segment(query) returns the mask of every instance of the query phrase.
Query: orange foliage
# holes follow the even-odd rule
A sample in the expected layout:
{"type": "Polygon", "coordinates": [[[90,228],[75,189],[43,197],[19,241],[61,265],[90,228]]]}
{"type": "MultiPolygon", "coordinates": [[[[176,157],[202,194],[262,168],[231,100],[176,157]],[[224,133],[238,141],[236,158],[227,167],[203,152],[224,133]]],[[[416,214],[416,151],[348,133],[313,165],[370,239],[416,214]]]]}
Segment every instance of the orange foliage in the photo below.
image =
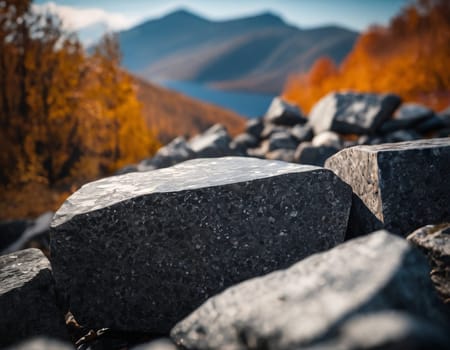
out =
{"type": "Polygon", "coordinates": [[[375,26],[360,36],[352,51],[337,70],[328,58],[319,59],[308,73],[289,77],[282,97],[297,104],[307,111],[322,97],[331,91],[342,90],[355,90],[365,92],[393,92],[399,94],[405,101],[418,101],[438,110],[447,106],[450,102],[450,67],[448,63],[450,56],[450,2],[446,0],[420,0],[413,5],[408,6],[385,27],[375,26]]]}

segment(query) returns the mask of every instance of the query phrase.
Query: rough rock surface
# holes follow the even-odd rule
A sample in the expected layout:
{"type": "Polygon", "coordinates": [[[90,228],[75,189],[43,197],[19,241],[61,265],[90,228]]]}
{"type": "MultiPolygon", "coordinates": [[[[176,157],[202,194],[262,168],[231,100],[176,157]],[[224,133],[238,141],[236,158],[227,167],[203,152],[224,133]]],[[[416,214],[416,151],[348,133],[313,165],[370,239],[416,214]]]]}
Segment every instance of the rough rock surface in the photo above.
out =
{"type": "Polygon", "coordinates": [[[225,127],[217,123],[202,134],[196,136],[191,139],[188,144],[190,148],[195,154],[195,158],[206,157],[220,157],[230,155],[232,152],[229,146],[231,139],[225,127]]]}
{"type": "Polygon", "coordinates": [[[377,228],[364,224],[371,219],[366,218],[366,213],[371,213],[382,223],[385,228],[395,233],[406,235],[414,230],[428,224],[450,222],[450,138],[445,138],[369,146],[358,146],[342,150],[326,161],[326,167],[334,171],[339,177],[352,186],[354,192],[362,201],[369,211],[356,213],[352,217],[361,221],[361,230],[354,234],[364,234],[372,231],[377,228]]]}
{"type": "MultiPolygon", "coordinates": [[[[428,265],[423,255],[402,238],[383,231],[377,232],[345,243],[327,252],[316,254],[286,269],[241,283],[210,299],[189,316],[174,327],[170,334],[176,343],[189,349],[226,349],[230,350],[251,349],[300,349],[333,339],[344,324],[351,318],[390,310],[399,310],[441,329],[445,330],[449,323],[448,315],[444,314],[441,303],[434,290],[428,276],[428,265]]],[[[390,337],[391,330],[385,330],[385,335],[390,337]]]]}
{"type": "Polygon", "coordinates": [[[333,333],[330,337],[310,346],[302,347],[302,350],[379,350],[383,349],[390,350],[422,350],[426,349],[441,350],[449,349],[450,339],[443,329],[437,327],[430,322],[427,322],[418,317],[414,317],[405,313],[394,311],[383,311],[362,315],[358,315],[343,322],[333,333]]]}
{"type": "Polygon", "coordinates": [[[298,107],[290,104],[284,101],[279,97],[273,99],[271,104],[264,117],[264,120],[273,124],[284,125],[292,126],[298,124],[303,124],[307,122],[307,119],[303,117],[301,112],[298,107]]]}
{"type": "Polygon", "coordinates": [[[0,319],[0,348],[34,336],[48,336],[63,339],[68,337],[64,322],[64,314],[58,307],[50,264],[46,257],[38,249],[27,249],[7,255],[0,256],[0,308],[1,312],[0,319]]]}
{"type": "Polygon", "coordinates": [[[432,110],[425,106],[419,104],[413,103],[403,103],[398,109],[395,113],[393,119],[387,121],[381,126],[380,131],[382,133],[387,133],[411,128],[420,123],[428,119],[433,117],[434,113],[432,110]]]}
{"type": "Polygon", "coordinates": [[[161,340],[156,340],[149,343],[140,345],[136,347],[134,347],[130,350],[175,350],[179,349],[177,347],[171,340],[167,339],[159,339],[161,340]]]}
{"type": "Polygon", "coordinates": [[[400,105],[401,101],[400,97],[390,94],[384,95],[349,93],[330,93],[319,101],[313,108],[309,117],[309,121],[316,135],[324,131],[332,131],[344,134],[359,134],[374,133],[383,122],[391,117],[396,108],[400,105]]]}
{"type": "Polygon", "coordinates": [[[333,155],[339,151],[339,149],[331,146],[317,146],[319,147],[314,146],[309,142],[305,142],[300,144],[297,148],[295,152],[294,159],[297,162],[301,164],[306,164],[319,166],[323,166],[326,160],[333,155]]]}
{"type": "Polygon", "coordinates": [[[57,340],[48,339],[44,338],[37,338],[26,341],[22,342],[21,343],[8,348],[7,350],[73,350],[75,349],[72,345],[67,343],[63,343],[57,340]]]}
{"type": "Polygon", "coordinates": [[[80,323],[95,328],[108,327],[120,330],[145,331],[160,333],[168,332],[172,326],[212,295],[240,281],[285,267],[315,252],[328,249],[343,241],[351,202],[351,189],[329,170],[280,162],[236,157],[214,159],[201,159],[184,162],[174,167],[143,173],[134,173],[108,178],[87,184],[69,198],[56,214],[52,226],[52,264],[57,285],[69,304],[73,314],[80,323]]]}
{"type": "Polygon", "coordinates": [[[431,272],[431,279],[444,302],[450,306],[450,223],[438,225],[428,225],[413,232],[407,239],[421,249],[427,256],[432,269],[431,272]]]}

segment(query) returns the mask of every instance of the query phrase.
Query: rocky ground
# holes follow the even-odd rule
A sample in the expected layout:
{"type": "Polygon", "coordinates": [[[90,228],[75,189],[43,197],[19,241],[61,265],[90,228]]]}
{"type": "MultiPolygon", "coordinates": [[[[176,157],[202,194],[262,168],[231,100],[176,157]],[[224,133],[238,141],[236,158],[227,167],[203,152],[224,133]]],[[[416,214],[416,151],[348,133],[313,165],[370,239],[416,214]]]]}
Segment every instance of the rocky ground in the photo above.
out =
{"type": "Polygon", "coordinates": [[[450,110],[437,113],[417,104],[402,104],[398,96],[336,93],[321,99],[307,118],[296,108],[276,98],[263,118],[249,121],[246,133],[232,139],[220,124],[189,140],[177,138],[150,159],[122,170],[119,175],[89,183],[73,194],[56,213],[47,213],[35,220],[17,220],[0,223],[0,311],[0,347],[11,349],[161,349],[449,349],[450,341],[450,110]]]}

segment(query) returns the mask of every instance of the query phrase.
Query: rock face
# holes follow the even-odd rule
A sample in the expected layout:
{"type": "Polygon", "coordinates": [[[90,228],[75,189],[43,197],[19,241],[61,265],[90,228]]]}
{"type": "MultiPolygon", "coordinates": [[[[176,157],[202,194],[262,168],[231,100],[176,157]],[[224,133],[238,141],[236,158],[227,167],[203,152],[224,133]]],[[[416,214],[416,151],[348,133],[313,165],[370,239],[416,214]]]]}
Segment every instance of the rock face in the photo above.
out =
{"type": "Polygon", "coordinates": [[[344,134],[363,134],[375,132],[383,122],[391,117],[396,108],[400,105],[401,101],[400,97],[390,94],[384,95],[349,93],[330,93],[319,101],[313,108],[309,117],[309,122],[313,128],[316,135],[324,131],[332,131],[344,134]]]}
{"type": "Polygon", "coordinates": [[[188,145],[195,155],[196,158],[205,157],[220,157],[224,156],[231,155],[232,151],[231,151],[229,146],[231,139],[225,127],[217,123],[202,134],[196,136],[189,141],[188,145]]]}
{"type": "Polygon", "coordinates": [[[72,345],[55,340],[42,338],[37,338],[35,339],[29,340],[8,348],[8,350],[73,350],[75,349],[72,345]]]}
{"type": "Polygon", "coordinates": [[[287,125],[292,126],[298,124],[302,124],[306,123],[307,119],[303,117],[301,111],[295,106],[284,101],[279,97],[277,97],[272,100],[272,102],[270,106],[264,117],[264,120],[273,124],[282,125],[287,125]]]}
{"type": "MultiPolygon", "coordinates": [[[[274,272],[262,277],[243,282],[210,299],[188,317],[176,325],[171,332],[172,338],[180,345],[189,349],[289,349],[310,348],[334,339],[339,336],[339,329],[343,329],[351,318],[377,314],[386,310],[399,310],[436,328],[446,346],[450,344],[440,329],[445,329],[449,324],[448,316],[443,311],[428,276],[428,265],[423,255],[401,238],[381,230],[370,235],[347,242],[327,252],[314,255],[294,265],[288,269],[274,272]]],[[[360,333],[358,341],[365,341],[364,345],[371,341],[371,337],[362,338],[360,333]]],[[[359,349],[371,348],[362,345],[359,349]]],[[[370,328],[373,333],[378,331],[370,328]]]]}
{"type": "Polygon", "coordinates": [[[0,256],[0,308],[1,312],[0,323],[0,347],[7,346],[24,339],[36,336],[48,336],[63,339],[68,337],[64,322],[64,313],[58,309],[53,279],[50,264],[46,257],[38,249],[26,249],[12,254],[0,256]]]}
{"type": "Polygon", "coordinates": [[[52,264],[57,285],[69,304],[71,312],[80,323],[94,328],[109,327],[113,329],[165,333],[176,323],[192,311],[209,297],[236,283],[289,265],[315,252],[326,250],[343,241],[351,202],[351,189],[330,171],[321,168],[248,158],[228,157],[229,158],[191,160],[170,168],[103,179],[86,185],[68,199],[56,214],[52,226],[52,264]]]}
{"type": "Polygon", "coordinates": [[[375,216],[382,226],[395,233],[406,235],[414,230],[427,224],[446,222],[450,221],[450,139],[446,138],[369,146],[358,146],[342,150],[326,161],[326,167],[334,171],[339,177],[352,186],[354,192],[361,200],[368,210],[363,213],[363,207],[352,207],[359,212],[351,216],[360,223],[350,222],[350,227],[358,231],[352,234],[362,234],[370,232],[377,228],[376,221],[374,226],[373,218],[369,218],[366,214],[375,216]]]}
{"type": "Polygon", "coordinates": [[[450,306],[450,223],[438,225],[428,225],[413,232],[407,239],[418,247],[427,255],[431,268],[431,279],[444,302],[450,306]]]}

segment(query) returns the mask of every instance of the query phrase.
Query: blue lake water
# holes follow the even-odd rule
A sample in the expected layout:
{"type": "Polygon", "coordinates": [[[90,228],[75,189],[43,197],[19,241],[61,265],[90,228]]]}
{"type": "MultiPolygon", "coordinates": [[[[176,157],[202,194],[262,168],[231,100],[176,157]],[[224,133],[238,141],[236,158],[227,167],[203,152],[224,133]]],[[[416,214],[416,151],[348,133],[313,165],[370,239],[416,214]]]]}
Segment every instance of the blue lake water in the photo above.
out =
{"type": "Polygon", "coordinates": [[[272,95],[267,95],[243,92],[229,91],[225,91],[214,89],[206,85],[196,83],[180,81],[167,81],[159,83],[167,88],[174,90],[196,99],[223,107],[233,111],[247,118],[253,118],[263,115],[269,106],[274,96],[272,95]]]}

